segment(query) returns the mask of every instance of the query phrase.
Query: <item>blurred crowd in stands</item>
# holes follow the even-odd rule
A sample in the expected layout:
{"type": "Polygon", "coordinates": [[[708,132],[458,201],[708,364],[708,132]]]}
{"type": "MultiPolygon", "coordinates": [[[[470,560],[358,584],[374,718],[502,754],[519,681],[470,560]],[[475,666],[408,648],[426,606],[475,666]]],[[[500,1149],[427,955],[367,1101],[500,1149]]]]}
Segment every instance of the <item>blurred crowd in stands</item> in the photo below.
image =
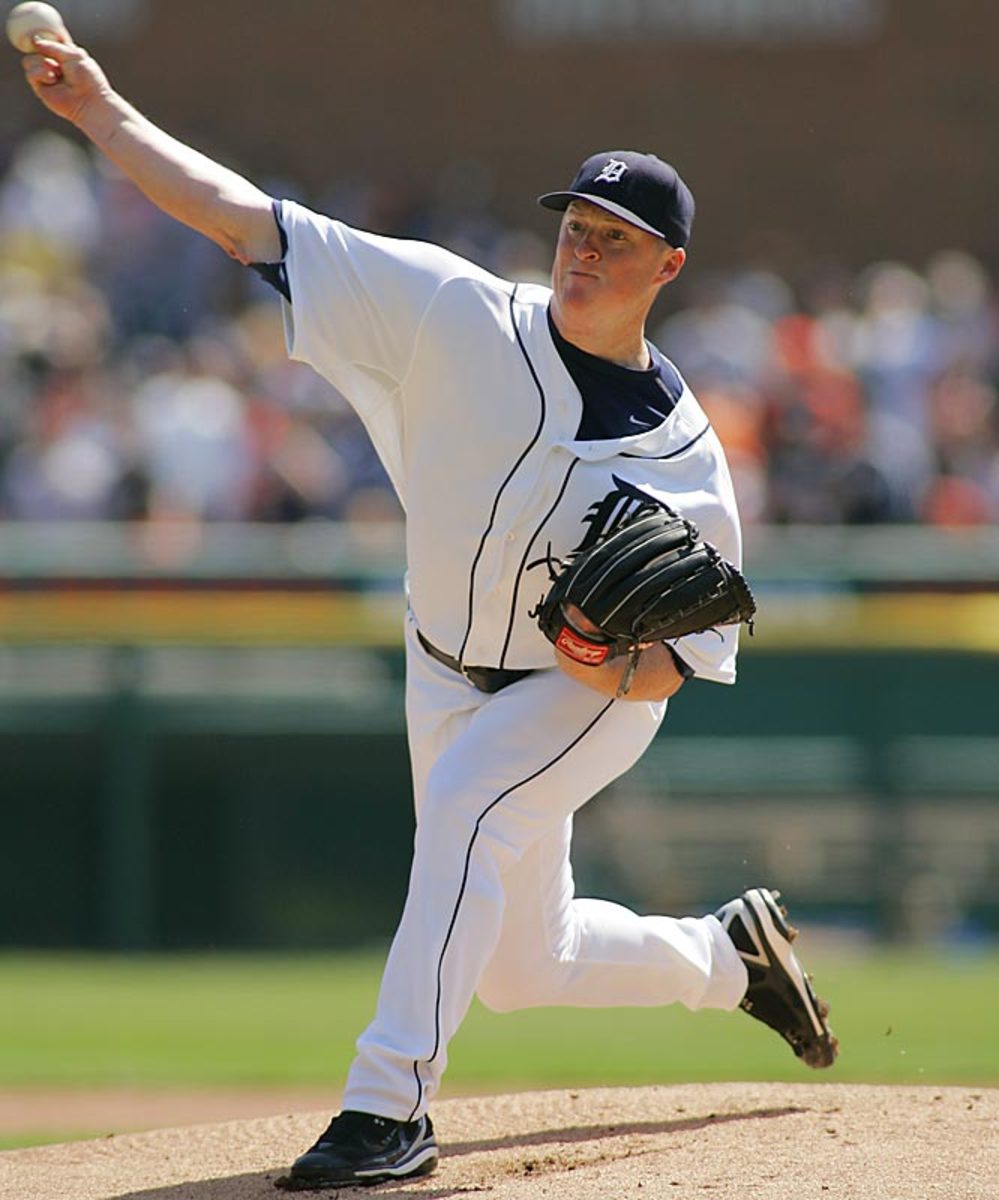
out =
{"type": "MultiPolygon", "coordinates": [[[[297,521],[312,518],[398,520],[401,513],[359,422],[341,397],[308,369],[286,360],[278,296],[255,275],[234,265],[215,246],[162,215],[131,186],[74,142],[45,131],[10,149],[0,163],[0,518],[11,520],[87,519],[297,521]]],[[[922,523],[965,527],[999,520],[999,309],[993,283],[981,263],[957,249],[940,248],[918,267],[886,262],[853,274],[833,265],[806,264],[788,280],[763,267],[709,273],[694,260],[666,296],[650,334],[683,371],[727,447],[745,521],[761,523],[922,523]]],[[[499,225],[474,189],[441,189],[460,203],[353,181],[319,197],[296,197],[363,228],[440,242],[507,277],[546,280],[550,241],[499,225]]],[[[264,180],[269,192],[295,197],[294,187],[264,180]]]]}

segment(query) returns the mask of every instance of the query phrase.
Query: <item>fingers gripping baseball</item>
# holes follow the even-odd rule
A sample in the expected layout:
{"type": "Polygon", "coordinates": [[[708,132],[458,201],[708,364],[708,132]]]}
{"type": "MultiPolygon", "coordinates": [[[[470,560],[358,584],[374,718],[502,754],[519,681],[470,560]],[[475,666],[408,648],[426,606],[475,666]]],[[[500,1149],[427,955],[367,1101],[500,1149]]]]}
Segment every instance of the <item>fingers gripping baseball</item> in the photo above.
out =
{"type": "Polygon", "coordinates": [[[24,56],[22,64],[28,84],[39,99],[50,111],[71,122],[76,122],[89,101],[96,95],[110,90],[106,77],[96,61],[81,47],[38,35],[32,39],[36,52],[24,56]]]}

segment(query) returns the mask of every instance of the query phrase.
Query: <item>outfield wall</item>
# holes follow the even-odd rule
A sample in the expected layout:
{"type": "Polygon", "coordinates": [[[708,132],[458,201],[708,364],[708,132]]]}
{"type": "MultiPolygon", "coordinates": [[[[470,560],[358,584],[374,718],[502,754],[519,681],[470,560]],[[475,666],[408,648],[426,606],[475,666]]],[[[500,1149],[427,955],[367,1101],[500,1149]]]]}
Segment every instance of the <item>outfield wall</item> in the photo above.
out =
{"type": "MultiPolygon", "coordinates": [[[[7,527],[0,549],[0,776],[3,780],[0,945],[132,948],[349,945],[389,935],[403,899],[412,827],[402,704],[398,544],[368,535],[357,545],[341,531],[320,529],[306,554],[301,531],[208,531],[206,545],[185,557],[144,553],[135,530],[67,532],[7,527]]],[[[744,886],[764,880],[793,894],[797,913],[863,925],[897,937],[986,936],[999,930],[999,598],[993,588],[994,535],[948,537],[897,530],[848,536],[834,531],[752,531],[750,552],[761,609],[755,637],[745,639],[738,687],[693,682],[675,699],[662,734],[639,765],[579,815],[576,872],[581,889],[659,911],[702,911],[744,886]]]]}
{"type": "MultiPolygon", "coordinates": [[[[253,651],[255,666],[235,662],[248,651],[214,652],[215,694],[188,691],[181,651],[114,650],[103,661],[112,674],[108,691],[87,694],[83,679],[96,664],[75,663],[78,691],[0,701],[0,774],[4,780],[3,876],[7,898],[0,912],[0,945],[129,947],[346,945],[389,934],[402,901],[412,829],[398,659],[309,651],[309,665],[284,658],[282,673],[301,676],[298,694],[276,687],[267,652],[253,651]],[[269,685],[241,690],[253,676],[269,685]]],[[[663,731],[642,763],[580,816],[577,869],[582,887],[650,909],[692,911],[712,905],[733,889],[765,879],[795,895],[797,910],[920,936],[954,926],[999,932],[999,751],[994,698],[999,692],[999,657],[935,652],[774,653],[749,650],[738,688],[692,683],[674,703],[663,731]]]]}

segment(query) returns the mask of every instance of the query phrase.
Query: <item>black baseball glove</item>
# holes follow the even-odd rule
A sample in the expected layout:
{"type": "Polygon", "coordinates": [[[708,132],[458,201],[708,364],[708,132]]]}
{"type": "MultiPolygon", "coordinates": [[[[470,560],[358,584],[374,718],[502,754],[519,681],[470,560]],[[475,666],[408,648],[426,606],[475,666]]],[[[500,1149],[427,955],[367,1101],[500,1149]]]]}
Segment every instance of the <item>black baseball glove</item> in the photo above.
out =
{"type": "Polygon", "coordinates": [[[693,524],[666,509],[641,513],[577,554],[555,574],[549,591],[534,613],[545,636],[565,655],[583,664],[596,666],[625,653],[631,658],[617,694],[622,696],[629,688],[641,650],[650,643],[667,641],[724,624],[751,623],[757,607],[748,584],[738,569],[701,537],[693,524]],[[586,633],[566,613],[573,604],[599,631],[586,633]]]}

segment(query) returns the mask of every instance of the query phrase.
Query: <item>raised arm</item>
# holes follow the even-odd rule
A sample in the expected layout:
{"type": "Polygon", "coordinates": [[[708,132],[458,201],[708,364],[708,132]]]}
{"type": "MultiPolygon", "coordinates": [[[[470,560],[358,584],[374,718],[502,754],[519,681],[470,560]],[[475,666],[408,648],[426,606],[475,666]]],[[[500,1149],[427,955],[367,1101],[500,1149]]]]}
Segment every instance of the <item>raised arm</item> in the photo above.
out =
{"type": "Polygon", "coordinates": [[[163,211],[213,240],[228,254],[242,263],[278,261],[281,257],[280,241],[270,197],[243,177],[184,144],[159,129],[113,90],[99,64],[80,46],[37,36],[33,40],[37,53],[25,55],[22,61],[29,87],[47,108],[76,126],[163,211]]]}

